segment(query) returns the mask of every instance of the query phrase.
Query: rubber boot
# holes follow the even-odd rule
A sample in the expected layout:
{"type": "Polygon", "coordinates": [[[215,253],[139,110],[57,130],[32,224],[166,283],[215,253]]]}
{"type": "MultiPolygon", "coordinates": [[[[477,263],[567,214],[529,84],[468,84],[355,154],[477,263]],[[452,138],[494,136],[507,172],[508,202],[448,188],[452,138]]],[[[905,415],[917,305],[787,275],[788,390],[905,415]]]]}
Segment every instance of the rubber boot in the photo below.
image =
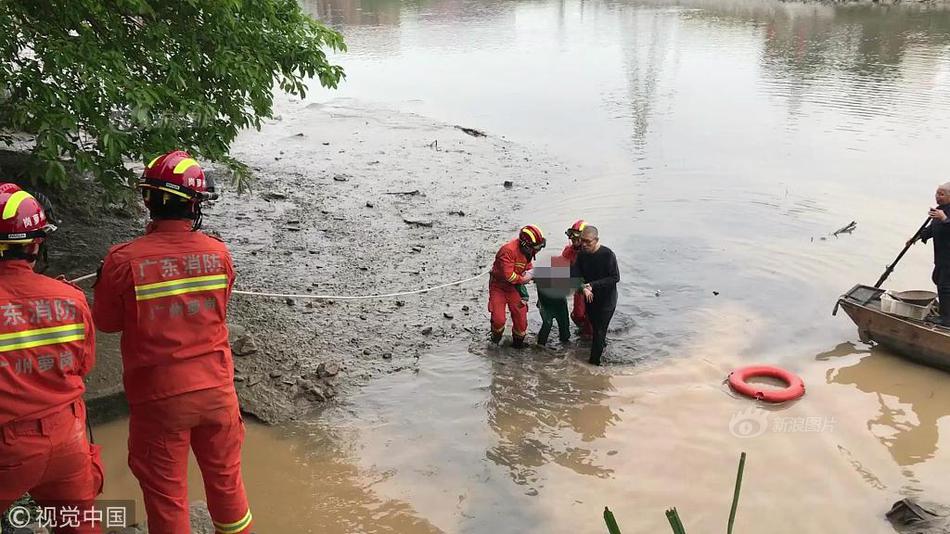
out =
{"type": "Polygon", "coordinates": [[[503,336],[503,332],[492,332],[491,335],[490,339],[491,343],[496,344],[498,344],[501,340],[503,336]]]}
{"type": "Polygon", "coordinates": [[[525,348],[524,340],[526,336],[513,336],[512,341],[512,348],[519,349],[525,348]]]}

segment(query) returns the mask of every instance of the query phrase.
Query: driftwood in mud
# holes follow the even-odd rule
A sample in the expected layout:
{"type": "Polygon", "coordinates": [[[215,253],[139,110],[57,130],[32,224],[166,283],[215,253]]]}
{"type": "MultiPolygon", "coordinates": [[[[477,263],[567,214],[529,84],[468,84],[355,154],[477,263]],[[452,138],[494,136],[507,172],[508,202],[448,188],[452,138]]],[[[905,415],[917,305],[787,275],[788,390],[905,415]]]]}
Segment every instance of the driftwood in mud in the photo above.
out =
{"type": "Polygon", "coordinates": [[[403,220],[406,224],[415,226],[426,227],[431,227],[434,225],[433,221],[427,220],[413,220],[404,218],[403,220]]]}
{"type": "Polygon", "coordinates": [[[382,194],[389,195],[399,195],[414,196],[419,195],[422,193],[418,190],[411,190],[413,191],[397,192],[385,192],[382,194]]]}
{"type": "Polygon", "coordinates": [[[455,128],[456,128],[471,136],[476,137],[487,137],[487,134],[481,131],[474,129],[460,126],[456,125],[455,128]]]}
{"type": "Polygon", "coordinates": [[[835,231],[832,235],[836,237],[840,234],[846,233],[850,234],[855,230],[856,226],[856,221],[851,221],[850,223],[839,229],[835,231]]]}

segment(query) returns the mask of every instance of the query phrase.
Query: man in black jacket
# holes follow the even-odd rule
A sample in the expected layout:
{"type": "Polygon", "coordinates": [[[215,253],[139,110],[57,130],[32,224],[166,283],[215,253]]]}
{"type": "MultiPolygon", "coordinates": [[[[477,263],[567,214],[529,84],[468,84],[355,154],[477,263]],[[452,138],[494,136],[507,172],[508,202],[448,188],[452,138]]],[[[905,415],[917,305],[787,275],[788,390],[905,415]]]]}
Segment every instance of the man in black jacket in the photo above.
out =
{"type": "Polygon", "coordinates": [[[950,183],[946,183],[938,187],[935,196],[937,208],[930,208],[929,213],[932,221],[927,227],[910,241],[914,242],[918,237],[925,243],[932,238],[934,243],[934,261],[935,267],[931,278],[937,287],[939,305],[941,317],[936,322],[944,326],[950,326],[950,183]]]}
{"type": "Polygon", "coordinates": [[[581,251],[572,267],[572,276],[582,279],[583,283],[582,289],[587,303],[587,313],[593,329],[593,338],[589,363],[600,366],[603,352],[606,345],[606,334],[617,304],[617,285],[620,279],[619,268],[615,254],[608,248],[600,244],[597,227],[587,226],[583,231],[581,237],[581,251]]]}

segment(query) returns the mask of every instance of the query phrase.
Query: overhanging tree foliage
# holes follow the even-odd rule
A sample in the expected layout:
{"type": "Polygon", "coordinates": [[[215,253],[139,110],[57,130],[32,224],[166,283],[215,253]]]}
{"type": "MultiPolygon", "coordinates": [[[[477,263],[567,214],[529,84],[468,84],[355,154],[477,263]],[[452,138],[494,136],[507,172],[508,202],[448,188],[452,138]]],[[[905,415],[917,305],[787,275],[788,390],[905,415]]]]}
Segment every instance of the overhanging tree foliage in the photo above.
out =
{"type": "Polygon", "coordinates": [[[0,10],[0,136],[9,143],[12,131],[35,134],[32,173],[48,185],[61,186],[70,180],[62,160],[72,160],[78,172],[90,172],[107,187],[125,183],[134,177],[124,163],[128,160],[144,162],[165,151],[181,147],[206,160],[224,162],[244,178],[247,170],[227,154],[239,130],[252,126],[260,130],[261,120],[271,116],[274,86],[304,98],[308,79],[316,78],[324,87],[335,88],[344,75],[342,68],[327,61],[326,50],[346,50],[342,36],[306,15],[294,0],[2,0],[0,10]]]}

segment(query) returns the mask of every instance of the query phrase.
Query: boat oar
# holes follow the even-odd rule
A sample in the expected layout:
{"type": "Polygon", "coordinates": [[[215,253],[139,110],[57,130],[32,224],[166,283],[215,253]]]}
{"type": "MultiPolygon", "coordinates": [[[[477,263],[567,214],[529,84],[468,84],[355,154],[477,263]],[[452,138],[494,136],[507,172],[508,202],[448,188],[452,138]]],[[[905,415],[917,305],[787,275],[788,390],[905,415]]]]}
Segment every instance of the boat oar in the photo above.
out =
{"type": "Polygon", "coordinates": [[[913,244],[922,232],[932,220],[929,216],[913,236],[906,244],[904,248],[891,265],[890,264],[874,286],[874,288],[879,288],[893,271],[899,261],[900,261],[907,251],[913,244]]]}

